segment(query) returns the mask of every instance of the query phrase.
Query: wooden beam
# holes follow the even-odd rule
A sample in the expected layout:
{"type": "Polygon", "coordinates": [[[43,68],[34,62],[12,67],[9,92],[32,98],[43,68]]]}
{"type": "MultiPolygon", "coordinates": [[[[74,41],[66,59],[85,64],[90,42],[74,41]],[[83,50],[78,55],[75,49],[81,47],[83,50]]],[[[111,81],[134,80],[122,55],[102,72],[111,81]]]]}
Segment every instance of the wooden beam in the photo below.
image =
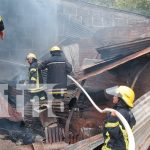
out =
{"type": "Polygon", "coordinates": [[[74,150],[72,149],[79,150],[89,150],[93,149],[97,147],[103,143],[103,138],[102,134],[100,134],[95,136],[94,136],[84,140],[80,141],[65,148],[64,150],[74,150]]]}

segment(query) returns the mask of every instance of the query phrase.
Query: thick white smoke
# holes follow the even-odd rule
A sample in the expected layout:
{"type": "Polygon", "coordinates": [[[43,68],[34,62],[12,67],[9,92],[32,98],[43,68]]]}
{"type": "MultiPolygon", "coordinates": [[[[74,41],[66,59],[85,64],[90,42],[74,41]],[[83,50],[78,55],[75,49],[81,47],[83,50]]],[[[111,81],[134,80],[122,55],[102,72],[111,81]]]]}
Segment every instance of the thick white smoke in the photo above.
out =
{"type": "MultiPolygon", "coordinates": [[[[24,61],[26,55],[29,51],[34,52],[40,57],[41,57],[47,52],[49,47],[53,45],[53,43],[56,43],[57,37],[57,4],[60,2],[57,0],[0,0],[0,15],[4,17],[3,18],[5,25],[5,31],[6,35],[4,40],[0,42],[0,57],[1,59],[5,59],[11,61],[16,61],[21,63],[25,63],[24,61]]],[[[14,66],[0,62],[0,69],[4,68],[4,72],[0,75],[0,79],[5,79],[6,76],[8,76],[7,78],[14,75],[19,70],[19,66],[14,66]],[[7,71],[9,68],[9,72],[7,71]]]]}

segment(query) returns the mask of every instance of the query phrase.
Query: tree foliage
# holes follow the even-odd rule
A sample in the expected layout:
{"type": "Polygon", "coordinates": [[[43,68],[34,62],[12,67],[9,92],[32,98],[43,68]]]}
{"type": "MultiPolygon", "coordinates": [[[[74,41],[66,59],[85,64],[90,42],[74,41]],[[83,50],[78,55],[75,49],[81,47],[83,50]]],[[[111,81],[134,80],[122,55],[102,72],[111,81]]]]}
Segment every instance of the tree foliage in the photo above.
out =
{"type": "Polygon", "coordinates": [[[126,10],[131,11],[138,13],[140,13],[146,15],[150,15],[150,0],[84,0],[84,1],[99,5],[104,6],[112,7],[114,8],[126,10]]]}
{"type": "Polygon", "coordinates": [[[132,11],[138,12],[144,14],[150,15],[150,0],[116,0],[115,5],[116,8],[125,9],[132,11]]]}

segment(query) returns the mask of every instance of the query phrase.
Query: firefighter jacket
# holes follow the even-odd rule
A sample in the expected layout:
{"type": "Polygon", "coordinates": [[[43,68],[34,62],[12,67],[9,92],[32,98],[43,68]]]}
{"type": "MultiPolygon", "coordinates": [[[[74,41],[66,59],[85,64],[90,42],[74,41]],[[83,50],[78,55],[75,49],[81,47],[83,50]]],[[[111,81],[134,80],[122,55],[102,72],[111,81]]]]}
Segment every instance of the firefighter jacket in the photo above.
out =
{"type": "Polygon", "coordinates": [[[38,67],[38,65],[37,61],[35,61],[30,65],[29,70],[29,81],[30,87],[29,85],[29,90],[31,93],[35,93],[39,92],[43,90],[43,86],[39,84],[42,84],[43,82],[42,74],[41,71],[38,67]]]}
{"type": "Polygon", "coordinates": [[[0,32],[4,30],[4,25],[1,15],[0,18],[0,32]]]}
{"type": "Polygon", "coordinates": [[[47,71],[47,84],[53,84],[54,86],[52,87],[53,91],[53,93],[54,93],[58,94],[63,93],[62,90],[63,89],[64,91],[67,90],[67,74],[71,73],[72,69],[72,67],[66,59],[65,56],[64,58],[60,52],[56,53],[56,51],[49,59],[41,63],[40,68],[41,69],[45,69],[45,68],[49,69],[47,71]],[[61,88],[61,93],[60,91],[61,88]]]}
{"type": "MultiPolygon", "coordinates": [[[[128,139],[127,132],[126,132],[124,127],[117,117],[113,116],[109,114],[108,115],[106,119],[103,132],[104,140],[104,147],[103,145],[102,150],[127,150],[128,148],[128,139]]],[[[136,122],[134,115],[133,117],[133,115],[131,111],[125,103],[121,100],[118,104],[114,106],[114,109],[121,113],[125,118],[129,124],[132,129],[136,122]]]]}

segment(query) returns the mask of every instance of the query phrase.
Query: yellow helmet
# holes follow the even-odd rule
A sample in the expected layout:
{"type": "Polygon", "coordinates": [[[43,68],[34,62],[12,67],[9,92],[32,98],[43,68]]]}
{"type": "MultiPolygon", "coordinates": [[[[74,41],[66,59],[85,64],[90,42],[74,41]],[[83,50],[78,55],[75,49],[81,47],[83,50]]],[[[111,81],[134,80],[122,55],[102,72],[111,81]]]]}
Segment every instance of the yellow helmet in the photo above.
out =
{"type": "Polygon", "coordinates": [[[124,101],[129,107],[133,107],[133,103],[135,98],[135,94],[133,90],[130,88],[126,86],[117,86],[110,88],[106,89],[106,93],[112,95],[119,97],[121,97],[124,101]]]}
{"type": "Polygon", "coordinates": [[[32,58],[37,59],[36,55],[33,53],[29,53],[26,58],[28,59],[32,58]]]}
{"type": "Polygon", "coordinates": [[[120,92],[121,97],[124,101],[129,107],[133,107],[133,103],[135,98],[135,94],[133,90],[130,88],[126,86],[119,86],[118,90],[117,90],[119,94],[120,92]]]}
{"type": "Polygon", "coordinates": [[[50,50],[51,52],[56,51],[61,51],[60,47],[56,46],[53,46],[50,50]]]}

